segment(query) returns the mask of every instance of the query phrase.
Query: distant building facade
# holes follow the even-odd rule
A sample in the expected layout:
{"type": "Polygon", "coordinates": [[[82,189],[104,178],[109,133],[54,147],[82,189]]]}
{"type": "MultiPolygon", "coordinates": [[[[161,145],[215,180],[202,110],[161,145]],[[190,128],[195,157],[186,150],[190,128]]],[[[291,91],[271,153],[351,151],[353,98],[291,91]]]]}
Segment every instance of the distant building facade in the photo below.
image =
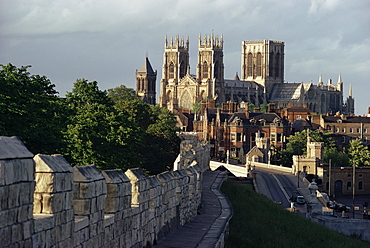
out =
{"type": "Polygon", "coordinates": [[[354,114],[354,100],[351,93],[346,102],[343,101],[343,82],[340,74],[336,85],[329,79],[328,84],[324,85],[321,74],[317,85],[310,83],[284,83],[284,42],[267,40],[242,42],[242,50],[241,79],[237,74],[234,79],[224,79],[224,66],[223,55],[224,39],[212,34],[198,39],[198,57],[195,76],[190,73],[189,54],[189,39],[176,37],[169,40],[165,37],[162,76],[160,84],[160,91],[159,102],[160,106],[165,107],[172,111],[176,109],[183,109],[192,110],[194,105],[204,100],[214,100],[219,107],[224,102],[232,101],[238,103],[244,102],[258,106],[269,103],[275,103],[277,108],[284,108],[288,106],[304,106],[316,113],[331,113],[342,112],[349,114],[354,114]]]}
{"type": "Polygon", "coordinates": [[[342,115],[339,114],[332,116],[316,115],[312,116],[311,123],[318,125],[325,130],[333,133],[332,137],[335,139],[339,148],[342,149],[348,146],[349,142],[353,139],[360,139],[366,146],[370,147],[370,117],[350,116],[342,115]]]}
{"type": "MultiPolygon", "coordinates": [[[[275,113],[271,113],[249,112],[247,104],[242,103],[239,105],[230,101],[224,104],[219,108],[203,108],[195,117],[193,123],[193,131],[199,133],[200,139],[210,141],[211,147],[211,155],[214,157],[225,157],[228,150],[230,158],[238,158],[243,161],[246,153],[256,146],[263,152],[270,150],[270,146],[279,147],[285,147],[285,137],[290,134],[290,129],[287,122],[275,113]]],[[[267,163],[267,155],[262,158],[266,161],[260,161],[267,163]]]]}

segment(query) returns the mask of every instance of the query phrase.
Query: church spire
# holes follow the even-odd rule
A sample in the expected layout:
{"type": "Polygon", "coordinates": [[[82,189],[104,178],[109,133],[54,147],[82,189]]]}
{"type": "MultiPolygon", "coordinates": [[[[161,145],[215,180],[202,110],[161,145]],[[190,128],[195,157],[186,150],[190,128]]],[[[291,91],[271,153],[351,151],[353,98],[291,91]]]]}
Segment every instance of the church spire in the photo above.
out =
{"type": "Polygon", "coordinates": [[[349,97],[352,97],[352,84],[351,82],[349,89],[349,97]]]}

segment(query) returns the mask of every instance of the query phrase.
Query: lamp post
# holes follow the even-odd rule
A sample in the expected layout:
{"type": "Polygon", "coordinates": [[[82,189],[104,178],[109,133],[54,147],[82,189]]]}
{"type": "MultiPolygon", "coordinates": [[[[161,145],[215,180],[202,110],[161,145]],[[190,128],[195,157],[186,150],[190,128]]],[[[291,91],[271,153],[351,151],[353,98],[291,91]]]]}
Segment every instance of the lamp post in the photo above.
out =
{"type": "Polygon", "coordinates": [[[329,198],[331,195],[331,158],[329,161],[329,174],[328,172],[329,176],[329,183],[328,192],[329,198]]]}
{"type": "Polygon", "coordinates": [[[355,217],[355,165],[353,165],[353,177],[352,182],[353,180],[352,185],[352,200],[353,202],[352,201],[353,205],[352,203],[353,207],[353,220],[355,217]]]}
{"type": "Polygon", "coordinates": [[[297,181],[298,187],[299,189],[299,185],[300,177],[299,179],[300,171],[298,171],[297,174],[297,181]]]}

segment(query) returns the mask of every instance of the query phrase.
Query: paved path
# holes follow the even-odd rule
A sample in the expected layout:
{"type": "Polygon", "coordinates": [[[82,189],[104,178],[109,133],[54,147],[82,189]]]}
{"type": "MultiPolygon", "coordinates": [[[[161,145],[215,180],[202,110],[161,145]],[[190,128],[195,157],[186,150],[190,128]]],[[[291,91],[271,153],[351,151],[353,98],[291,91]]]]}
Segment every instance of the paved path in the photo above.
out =
{"type": "Polygon", "coordinates": [[[202,202],[201,214],[197,215],[192,221],[179,228],[159,241],[154,247],[159,248],[188,248],[197,247],[201,248],[216,247],[218,242],[220,242],[220,237],[224,235],[225,230],[232,215],[232,208],[226,197],[218,190],[227,172],[211,171],[205,171],[203,175],[202,202]]]}

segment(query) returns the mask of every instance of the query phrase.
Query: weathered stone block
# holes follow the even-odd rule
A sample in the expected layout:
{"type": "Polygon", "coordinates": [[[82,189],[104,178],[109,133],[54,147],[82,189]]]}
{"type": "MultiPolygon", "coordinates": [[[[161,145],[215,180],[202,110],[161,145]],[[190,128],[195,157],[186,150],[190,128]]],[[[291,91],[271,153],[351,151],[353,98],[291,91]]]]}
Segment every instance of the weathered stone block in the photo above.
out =
{"type": "Polygon", "coordinates": [[[8,185],[5,185],[1,186],[0,184],[0,211],[4,209],[8,209],[8,199],[10,191],[10,187],[12,186],[8,185]]]}
{"type": "Polygon", "coordinates": [[[24,205],[19,207],[18,210],[18,215],[17,220],[19,223],[24,222],[30,220],[33,214],[32,211],[32,205],[30,204],[28,205],[24,205]]]}
{"type": "Polygon", "coordinates": [[[10,192],[8,196],[8,207],[9,209],[14,208],[19,206],[19,194],[20,186],[17,182],[17,184],[14,184],[9,187],[10,192]]]}
{"type": "Polygon", "coordinates": [[[80,183],[78,183],[74,182],[73,185],[73,199],[80,199],[80,183]]]}
{"type": "Polygon", "coordinates": [[[35,192],[40,193],[50,193],[54,192],[54,174],[52,173],[36,173],[35,176],[36,185],[35,192]]]}
{"type": "Polygon", "coordinates": [[[104,180],[104,178],[100,171],[93,165],[88,165],[90,166],[79,166],[73,167],[74,181],[75,182],[89,182],[93,181],[104,180]]]}
{"type": "Polygon", "coordinates": [[[0,229],[0,235],[1,245],[5,247],[8,247],[11,243],[12,242],[11,239],[12,238],[11,233],[12,228],[9,226],[4,226],[4,227],[0,229]]]}
{"type": "Polygon", "coordinates": [[[100,210],[104,210],[105,204],[104,205],[105,201],[105,197],[106,199],[105,195],[101,195],[96,198],[97,209],[100,210]]]}
{"type": "Polygon", "coordinates": [[[50,155],[37,154],[33,159],[34,159],[36,166],[36,173],[39,172],[55,173],[62,172],[71,172],[72,168],[68,162],[67,162],[63,156],[58,154],[50,155]]]}
{"type": "Polygon", "coordinates": [[[98,180],[100,181],[96,181],[95,184],[95,195],[97,196],[101,195],[106,194],[105,180],[98,180]]]}
{"type": "Polygon", "coordinates": [[[73,200],[74,210],[75,215],[87,215],[91,214],[91,203],[90,199],[84,199],[86,200],[81,199],[83,200],[73,200]]]}
{"type": "Polygon", "coordinates": [[[95,191],[95,187],[94,182],[91,182],[85,183],[84,182],[79,184],[79,198],[83,199],[95,197],[96,195],[95,191]]]}
{"type": "Polygon", "coordinates": [[[64,210],[68,210],[73,208],[73,193],[72,191],[68,191],[63,193],[65,198],[64,205],[64,210]]]}
{"type": "Polygon", "coordinates": [[[42,195],[42,213],[50,214],[53,213],[53,203],[54,195],[45,193],[43,194],[42,195]]]}
{"type": "Polygon", "coordinates": [[[32,203],[33,199],[32,200],[33,190],[32,192],[33,187],[32,183],[24,182],[19,184],[20,186],[19,191],[20,189],[19,196],[19,201],[20,205],[23,205],[32,203]]]}
{"type": "Polygon", "coordinates": [[[88,217],[82,216],[76,216],[74,220],[74,231],[77,232],[87,227],[88,227],[89,223],[89,221],[88,217]]]}
{"type": "Polygon", "coordinates": [[[50,229],[54,227],[54,216],[50,214],[34,214],[34,232],[37,233],[50,229]]]}

